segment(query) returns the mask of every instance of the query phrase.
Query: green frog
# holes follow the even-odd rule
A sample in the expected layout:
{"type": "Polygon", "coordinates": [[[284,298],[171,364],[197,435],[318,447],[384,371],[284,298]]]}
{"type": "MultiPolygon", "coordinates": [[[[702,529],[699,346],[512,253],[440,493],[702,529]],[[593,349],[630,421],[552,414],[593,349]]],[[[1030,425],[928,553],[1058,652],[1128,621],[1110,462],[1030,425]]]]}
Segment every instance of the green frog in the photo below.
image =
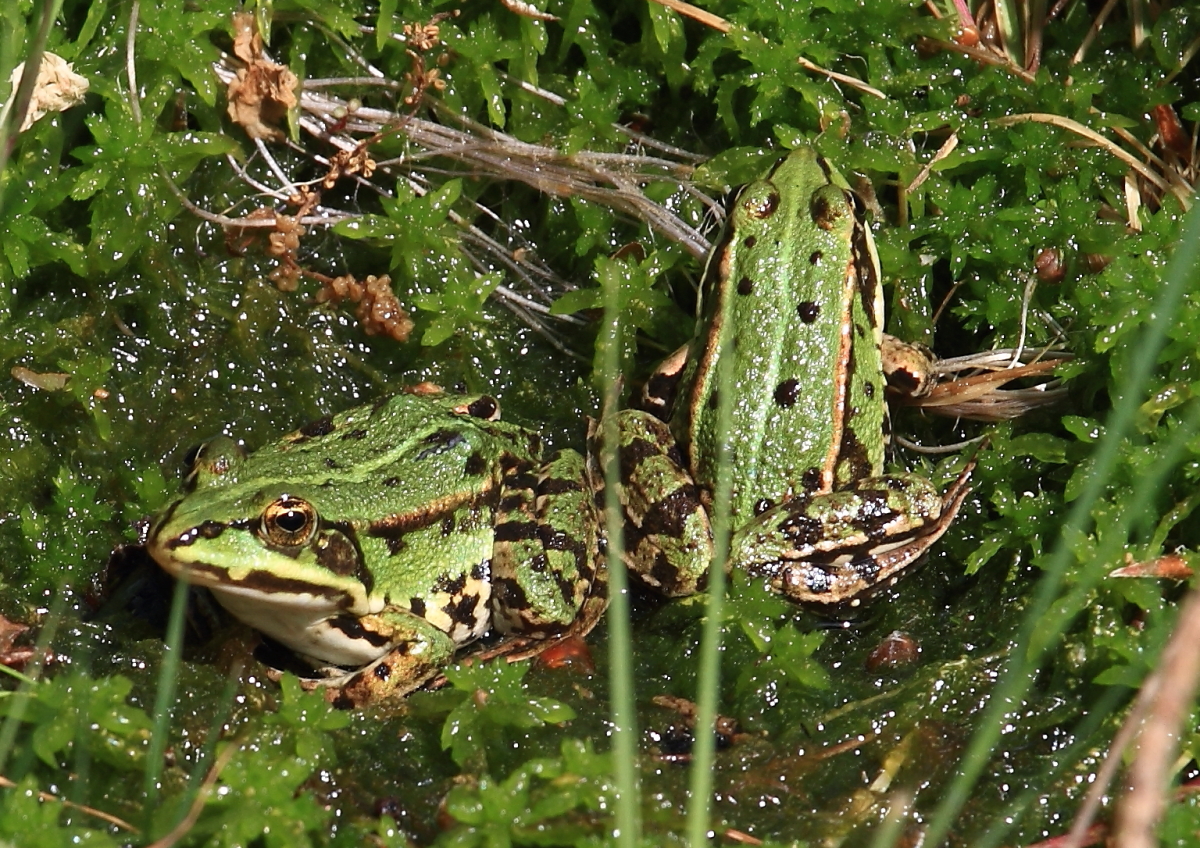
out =
{"type": "MultiPolygon", "coordinates": [[[[438,673],[462,647],[492,630],[532,644],[589,632],[606,605],[600,452],[594,426],[588,458],[567,450],[545,460],[537,434],[500,420],[495,399],[425,392],[401,394],[309,425],[248,456],[226,437],[199,449],[181,496],[153,520],[147,550],[169,573],[210,590],[230,612],[326,671],[334,702],[350,706],[410,692],[438,673]]],[[[799,602],[850,604],[899,576],[947,529],[967,492],[968,467],[944,495],[921,476],[883,473],[887,420],[879,269],[872,242],[848,194],[813,150],[801,147],[740,194],[705,270],[696,338],[656,382],[673,387],[674,401],[662,400],[661,415],[632,409],[617,413],[627,565],[647,583],[675,596],[701,590],[712,559],[712,506],[718,459],[718,361],[730,356],[728,453],[733,463],[731,567],[762,577],[771,589],[799,602]]]]}
{"type": "MultiPolygon", "coordinates": [[[[849,191],[814,149],[801,147],[779,162],[766,177],[746,186],[736,198],[720,240],[709,256],[702,282],[696,332],[691,343],[668,360],[651,384],[650,411],[627,410],[619,413],[621,472],[619,497],[625,517],[625,562],[647,582],[672,596],[702,590],[712,559],[711,512],[721,456],[720,407],[729,403],[729,425],[723,444],[731,471],[731,544],[727,566],[764,579],[771,590],[805,604],[850,605],[900,577],[949,527],[969,491],[970,462],[944,495],[928,480],[917,475],[882,473],[889,432],[885,387],[919,395],[930,386],[928,353],[883,333],[883,301],[877,252],[849,191]],[[721,398],[719,374],[725,356],[729,399],[721,398]]],[[[593,430],[593,457],[600,452],[593,430]]]]}
{"type": "Polygon", "coordinates": [[[582,456],[566,451],[544,462],[539,435],[499,420],[499,404],[489,396],[465,397],[428,390],[395,396],[312,423],[247,456],[231,438],[219,437],[198,448],[182,495],[153,520],[147,544],[150,554],[172,575],[208,589],[228,611],[324,670],[332,701],[344,707],[409,693],[438,673],[462,646],[493,630],[534,641],[588,632],[605,609],[605,578],[594,494],[586,483],[582,456]]]}

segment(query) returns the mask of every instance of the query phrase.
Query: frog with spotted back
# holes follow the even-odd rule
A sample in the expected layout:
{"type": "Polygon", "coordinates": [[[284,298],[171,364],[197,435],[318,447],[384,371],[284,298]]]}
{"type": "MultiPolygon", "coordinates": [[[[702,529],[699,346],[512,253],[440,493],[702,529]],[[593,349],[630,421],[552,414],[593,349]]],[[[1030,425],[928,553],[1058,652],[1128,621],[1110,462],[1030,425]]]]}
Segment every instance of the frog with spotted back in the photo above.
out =
{"type": "Polygon", "coordinates": [[[857,604],[865,595],[896,580],[948,529],[967,493],[971,463],[943,495],[923,476],[882,472],[889,424],[884,388],[893,372],[909,391],[922,391],[921,350],[884,335],[880,270],[873,242],[845,186],[813,149],[802,146],[738,195],[702,278],[696,333],[689,347],[672,358],[659,378],[662,416],[632,409],[619,413],[621,468],[619,497],[625,516],[625,558],[629,567],[669,595],[688,594],[702,588],[712,557],[711,511],[720,461],[728,462],[732,472],[729,568],[762,577],[770,589],[802,604],[857,604]],[[728,398],[722,397],[719,377],[721,358],[728,358],[728,398]],[[730,405],[728,430],[722,433],[718,421],[722,402],[730,405]]]}
{"type": "Polygon", "coordinates": [[[228,438],[213,439],[198,451],[182,495],[154,520],[147,546],[152,556],[171,574],[209,589],[229,612],[286,646],[317,667],[334,666],[327,681],[338,703],[349,706],[414,690],[450,663],[459,647],[492,630],[537,639],[588,632],[603,610],[605,573],[599,560],[598,523],[580,455],[567,451],[544,464],[538,435],[498,420],[499,405],[490,397],[402,394],[313,423],[248,457],[228,438]]]}
{"type": "MultiPolygon", "coordinates": [[[[154,520],[146,547],[166,571],[210,590],[229,611],[318,666],[336,666],[328,681],[339,703],[350,705],[414,690],[451,661],[459,648],[492,630],[536,640],[589,632],[606,605],[599,448],[593,433],[588,460],[570,451],[544,463],[536,433],[498,421],[498,405],[489,397],[404,394],[312,424],[247,457],[228,438],[211,441],[197,456],[184,494],[154,520]]],[[[769,588],[799,602],[850,603],[899,577],[948,528],[967,493],[968,467],[944,494],[916,474],[882,474],[887,425],[879,270],[872,243],[847,193],[812,149],[800,148],[739,195],[705,273],[695,340],[675,362],[674,402],[662,416],[631,410],[618,412],[621,505],[625,516],[626,563],[649,584],[675,596],[700,590],[712,561],[712,499],[724,438],[733,470],[730,567],[763,577],[769,588]],[[717,376],[720,359],[729,356],[729,398],[721,399],[717,376]],[[717,421],[722,402],[732,404],[731,425],[723,435],[717,421]]]]}

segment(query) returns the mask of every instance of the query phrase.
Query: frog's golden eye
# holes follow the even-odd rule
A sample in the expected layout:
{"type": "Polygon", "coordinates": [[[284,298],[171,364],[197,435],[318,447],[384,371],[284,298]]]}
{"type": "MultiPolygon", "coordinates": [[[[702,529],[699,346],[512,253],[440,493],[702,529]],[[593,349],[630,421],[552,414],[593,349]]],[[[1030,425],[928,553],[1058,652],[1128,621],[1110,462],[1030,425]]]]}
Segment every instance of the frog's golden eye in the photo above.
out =
{"type": "Polygon", "coordinates": [[[309,503],[302,499],[285,495],[268,505],[262,514],[259,529],[259,536],[270,545],[281,547],[294,547],[306,544],[314,535],[318,525],[318,515],[316,509],[309,503]]]}

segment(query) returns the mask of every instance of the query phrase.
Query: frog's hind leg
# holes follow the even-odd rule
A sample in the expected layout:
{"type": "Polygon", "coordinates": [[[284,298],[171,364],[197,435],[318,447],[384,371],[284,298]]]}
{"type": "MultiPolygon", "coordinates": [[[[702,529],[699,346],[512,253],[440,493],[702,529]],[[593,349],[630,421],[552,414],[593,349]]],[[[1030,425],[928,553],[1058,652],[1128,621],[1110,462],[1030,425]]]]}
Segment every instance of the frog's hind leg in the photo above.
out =
{"type": "Polygon", "coordinates": [[[864,479],[850,489],[789,501],[765,513],[734,536],[731,555],[734,566],[754,576],[765,576],[768,587],[796,602],[857,605],[864,596],[893,583],[947,531],[970,489],[968,480],[975,464],[972,460],[944,494],[939,494],[933,484],[921,477],[904,474],[864,479]]]}
{"type": "Polygon", "coordinates": [[[495,540],[491,569],[493,621],[497,631],[540,639],[566,634],[585,635],[598,620],[606,603],[605,574],[598,536],[598,518],[590,487],[586,482],[583,458],[576,452],[564,451],[540,469],[526,462],[509,470],[504,479],[495,525],[495,540]]]}
{"type": "MultiPolygon", "coordinates": [[[[693,594],[704,589],[713,554],[713,543],[710,522],[698,488],[687,471],[667,424],[653,415],[639,410],[625,410],[617,413],[619,441],[619,484],[617,496],[623,515],[624,545],[623,558],[628,569],[648,585],[667,595],[678,596],[693,594]]],[[[605,496],[599,426],[593,421],[589,429],[588,472],[602,503],[605,496]]]]}

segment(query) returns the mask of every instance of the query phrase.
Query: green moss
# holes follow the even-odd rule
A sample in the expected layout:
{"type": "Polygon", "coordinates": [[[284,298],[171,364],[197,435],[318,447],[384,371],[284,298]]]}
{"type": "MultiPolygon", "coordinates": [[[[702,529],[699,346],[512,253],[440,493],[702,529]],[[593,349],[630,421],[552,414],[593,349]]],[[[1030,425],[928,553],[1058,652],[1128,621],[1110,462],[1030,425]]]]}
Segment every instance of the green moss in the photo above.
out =
{"type": "MultiPolygon", "coordinates": [[[[369,150],[392,171],[326,191],[321,203],[352,216],[304,234],[296,260],[313,274],[390,274],[417,327],[408,343],[366,336],[348,306],[315,305],[316,277],[285,293],[270,281],[279,264],[246,234],[229,232],[185,205],[236,218],[261,205],[295,212],[237,175],[280,187],[255,146],[229,119],[213,63],[233,49],[235,2],[141,4],[134,48],[138,109],[129,103],[128,4],[64,1],[45,44],[91,82],[85,103],[12,136],[0,180],[0,354],[6,369],[68,376],[61,390],[1,383],[0,611],[34,628],[37,682],[4,684],[0,738],[0,838],[26,844],[144,844],[182,822],[215,763],[220,773],[180,844],[600,844],[611,836],[612,786],[603,631],[590,638],[598,670],[495,665],[450,670],[448,689],[415,695],[404,709],[338,715],[294,684],[265,681],[247,631],[195,604],[154,801],[144,790],[167,600],[151,569],[104,563],[172,493],[180,459],[190,445],[223,430],[255,446],[312,418],[421,380],[502,396],[506,417],[543,429],[554,446],[582,446],[584,415],[594,414],[601,283],[618,286],[624,321],[616,340],[627,385],[688,336],[701,260],[694,246],[652,227],[631,207],[535,178],[515,155],[504,178],[450,156],[428,158],[407,133],[408,114],[484,138],[480,124],[564,153],[641,153],[648,199],[699,231],[712,223],[711,209],[684,181],[716,196],[759,173],[787,147],[811,141],[846,175],[874,188],[891,330],[952,356],[1066,333],[1070,398],[1060,409],[989,427],[897,414],[897,431],[933,444],[988,432],[970,500],[925,567],[839,629],[739,585],[726,612],[721,706],[748,734],[717,758],[713,825],[784,843],[869,838],[882,810],[860,803],[880,773],[930,816],[967,762],[983,774],[954,825],[962,844],[1031,842],[1064,829],[1130,696],[1171,634],[1180,590],[1172,581],[1100,579],[1122,563],[1197,548],[1196,309],[1191,279],[1088,520],[1065,537],[1061,583],[1037,627],[1027,622],[1072,505],[1088,494],[1111,411],[1128,389],[1186,220],[1178,197],[1147,191],[1130,228],[1128,164],[1061,125],[1013,117],[1052,113],[1117,141],[1116,128],[1149,146],[1160,127],[1144,116],[1163,103],[1194,122],[1199,98],[1187,62],[1197,23],[1181,5],[1148,22],[1146,44],[1129,47],[1129,22],[1111,19],[1079,62],[1072,59],[1092,22],[1082,3],[1045,28],[1040,68],[1031,78],[933,44],[954,34],[919,3],[708,3],[734,26],[727,35],[640,0],[549,0],[556,22],[535,22],[496,3],[293,1],[260,12],[271,54],[303,79],[404,75],[416,69],[401,27],[439,13],[443,47],[425,57],[446,87],[427,91],[441,111],[403,104],[404,90],[347,83],[319,89],[399,116],[369,150]],[[1006,719],[1007,734],[975,761],[969,751],[1005,667],[1050,647],[1006,719]],[[894,629],[921,643],[918,663],[868,668],[871,651],[894,629]],[[655,166],[619,124],[709,160],[655,166]],[[1029,287],[1036,256],[1057,250],[1064,276],[1029,287]],[[512,289],[542,306],[517,318],[500,304],[512,289]],[[876,88],[882,97],[801,66],[798,57],[876,88]],[[62,801],[98,808],[140,829],[135,836],[62,801]],[[114,595],[115,572],[132,574],[114,595]]],[[[693,697],[703,604],[636,598],[635,643],[647,839],[664,845],[683,829],[687,771],[665,754],[685,722],[650,696],[693,697]]],[[[25,0],[0,10],[0,91],[33,44],[41,7],[25,0]]],[[[267,146],[296,181],[320,180],[324,167],[274,141],[267,146]]],[[[323,158],[334,148],[300,132],[295,113],[279,126],[323,158]]],[[[1189,810],[1172,806],[1164,834],[1186,834],[1189,810]]]]}

